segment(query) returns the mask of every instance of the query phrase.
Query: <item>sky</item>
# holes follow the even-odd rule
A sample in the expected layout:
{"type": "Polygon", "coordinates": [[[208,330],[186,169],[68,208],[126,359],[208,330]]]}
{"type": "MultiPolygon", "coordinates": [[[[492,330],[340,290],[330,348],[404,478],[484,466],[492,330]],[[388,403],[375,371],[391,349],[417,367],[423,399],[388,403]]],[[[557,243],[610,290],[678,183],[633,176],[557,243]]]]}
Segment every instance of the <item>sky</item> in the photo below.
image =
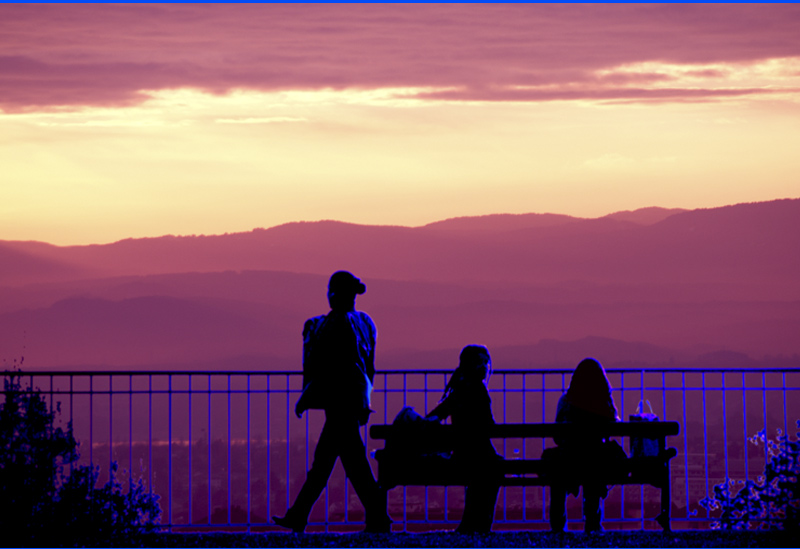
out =
{"type": "Polygon", "coordinates": [[[560,213],[589,218],[649,206],[693,208],[800,196],[800,4],[462,4],[200,4],[194,5],[0,4],[0,240],[37,240],[62,245],[104,243],[132,237],[240,232],[294,221],[332,219],[356,223],[415,226],[451,217],[500,213],[560,213]]]}

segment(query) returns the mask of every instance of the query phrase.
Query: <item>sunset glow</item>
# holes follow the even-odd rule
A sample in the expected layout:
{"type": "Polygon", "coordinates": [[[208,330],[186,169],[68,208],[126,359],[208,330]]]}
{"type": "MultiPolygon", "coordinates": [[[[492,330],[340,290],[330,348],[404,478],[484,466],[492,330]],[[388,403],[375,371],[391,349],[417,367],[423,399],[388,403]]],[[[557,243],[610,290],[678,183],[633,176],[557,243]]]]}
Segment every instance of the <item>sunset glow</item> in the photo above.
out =
{"type": "Polygon", "coordinates": [[[586,217],[649,206],[692,208],[800,196],[800,124],[800,9],[795,5],[195,5],[0,5],[0,166],[0,239],[73,244],[109,242],[129,237],[236,232],[301,220],[333,219],[366,224],[419,225],[450,217],[496,213],[551,212],[586,217]]]}

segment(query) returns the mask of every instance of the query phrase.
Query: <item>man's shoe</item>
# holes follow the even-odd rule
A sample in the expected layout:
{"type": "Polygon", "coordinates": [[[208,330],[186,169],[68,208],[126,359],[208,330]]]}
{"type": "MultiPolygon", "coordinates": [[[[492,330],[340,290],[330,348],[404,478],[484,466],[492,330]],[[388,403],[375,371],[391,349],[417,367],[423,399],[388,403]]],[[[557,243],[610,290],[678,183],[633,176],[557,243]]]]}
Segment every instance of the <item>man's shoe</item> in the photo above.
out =
{"type": "Polygon", "coordinates": [[[290,529],[296,534],[303,533],[307,524],[296,522],[291,519],[287,516],[281,517],[277,516],[273,516],[272,520],[278,525],[285,528],[290,529]]]}

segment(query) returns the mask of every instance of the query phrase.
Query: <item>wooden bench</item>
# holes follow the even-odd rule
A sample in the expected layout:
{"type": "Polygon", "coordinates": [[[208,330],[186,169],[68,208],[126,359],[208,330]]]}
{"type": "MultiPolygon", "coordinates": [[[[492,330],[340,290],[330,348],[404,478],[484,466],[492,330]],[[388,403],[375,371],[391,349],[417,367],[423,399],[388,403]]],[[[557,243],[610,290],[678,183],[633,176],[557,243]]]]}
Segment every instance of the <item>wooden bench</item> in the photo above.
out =
{"type": "MultiPolygon", "coordinates": [[[[668,421],[651,422],[621,422],[592,427],[590,431],[584,426],[565,423],[549,423],[499,424],[489,427],[489,438],[494,439],[569,438],[585,439],[587,431],[595,437],[641,437],[657,440],[659,455],[628,458],[615,474],[604,480],[610,485],[649,484],[661,490],[660,514],[654,518],[665,531],[670,531],[670,460],[677,455],[677,450],[666,447],[666,437],[680,434],[680,423],[668,421]]],[[[426,425],[423,436],[408,426],[372,425],[370,431],[371,438],[386,440],[385,448],[374,452],[378,465],[378,482],[386,502],[388,490],[398,486],[462,486],[467,484],[466,474],[453,465],[444,453],[451,449],[457,433],[453,425],[426,425]],[[404,450],[411,436],[419,449],[420,438],[431,441],[433,453],[424,454],[404,450]]],[[[496,464],[499,469],[496,473],[501,486],[550,486],[554,476],[546,474],[552,465],[540,459],[503,459],[496,464]]],[[[584,484],[577,470],[574,476],[570,474],[570,483],[584,484]]]]}

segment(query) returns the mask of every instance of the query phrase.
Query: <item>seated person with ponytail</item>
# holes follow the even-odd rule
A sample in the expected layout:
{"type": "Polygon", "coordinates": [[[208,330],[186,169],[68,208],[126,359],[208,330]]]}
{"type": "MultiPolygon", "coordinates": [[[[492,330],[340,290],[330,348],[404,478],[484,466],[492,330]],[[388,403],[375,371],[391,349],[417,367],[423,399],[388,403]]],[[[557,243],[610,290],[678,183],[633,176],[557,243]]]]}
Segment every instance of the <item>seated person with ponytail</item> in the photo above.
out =
{"type": "Polygon", "coordinates": [[[428,414],[427,418],[441,421],[449,417],[459,434],[452,455],[453,466],[463,468],[469,480],[466,489],[465,507],[462,520],[456,531],[469,534],[490,532],[494,516],[494,510],[499,490],[498,470],[497,465],[502,458],[496,452],[485,429],[495,424],[491,409],[491,400],[486,383],[491,373],[491,358],[486,347],[479,345],[467,345],[461,352],[458,368],[454,372],[446,386],[442,399],[435,409],[428,414]]]}

